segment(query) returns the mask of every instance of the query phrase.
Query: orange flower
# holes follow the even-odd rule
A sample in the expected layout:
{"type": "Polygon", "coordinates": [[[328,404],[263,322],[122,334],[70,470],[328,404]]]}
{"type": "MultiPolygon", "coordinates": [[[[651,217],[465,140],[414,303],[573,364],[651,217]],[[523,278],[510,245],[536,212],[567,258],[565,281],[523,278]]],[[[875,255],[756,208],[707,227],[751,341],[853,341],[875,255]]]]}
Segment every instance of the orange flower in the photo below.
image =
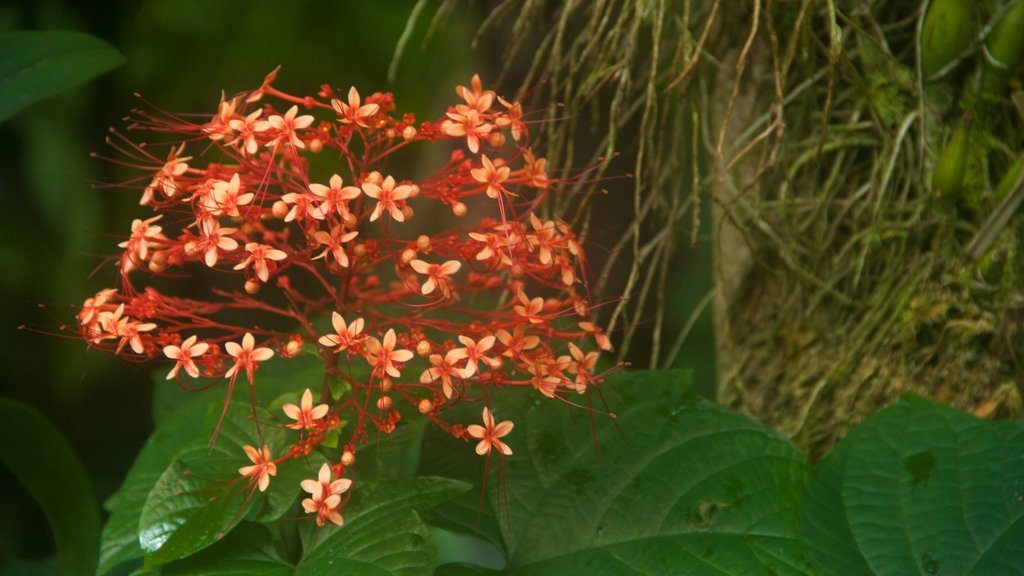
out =
{"type": "Polygon", "coordinates": [[[268,245],[261,244],[254,242],[246,243],[245,249],[249,252],[249,256],[243,261],[236,265],[233,269],[238,270],[244,269],[251,265],[253,268],[257,277],[263,282],[267,282],[269,278],[269,266],[266,260],[281,261],[287,259],[287,254],[268,245]]]}
{"type": "Polygon", "coordinates": [[[383,211],[387,211],[393,219],[399,222],[404,222],[405,218],[402,210],[398,207],[397,202],[406,200],[412,191],[412,186],[408,185],[395,186],[395,181],[392,176],[387,176],[380,184],[367,180],[362,183],[362,190],[368,196],[379,201],[369,218],[370,222],[378,220],[383,211]]]}
{"type": "Polygon", "coordinates": [[[312,403],[312,392],[307,388],[304,392],[300,401],[300,406],[288,402],[281,407],[288,417],[297,421],[286,426],[294,430],[308,429],[316,428],[316,421],[323,419],[328,412],[329,408],[327,404],[319,404],[314,407],[312,403]]]}
{"type": "Polygon", "coordinates": [[[334,109],[341,117],[339,121],[346,124],[353,123],[363,127],[369,128],[367,120],[376,114],[380,108],[378,104],[372,104],[360,105],[361,101],[360,96],[355,87],[351,87],[347,96],[348,102],[346,103],[336,98],[332,99],[331,104],[334,109]]]}
{"type": "Polygon", "coordinates": [[[352,481],[344,477],[331,482],[332,474],[330,466],[325,463],[320,468],[317,480],[309,479],[303,480],[300,484],[303,490],[311,494],[311,498],[305,498],[302,502],[303,509],[308,513],[317,513],[316,521],[318,526],[322,526],[328,521],[339,526],[343,525],[343,519],[338,510],[341,503],[341,495],[352,487],[352,481]]]}
{"type": "Polygon", "coordinates": [[[265,145],[270,146],[285,141],[300,149],[305,149],[305,144],[298,136],[296,131],[308,128],[313,122],[315,118],[311,115],[297,116],[298,106],[293,104],[284,116],[272,115],[265,121],[257,122],[255,126],[255,132],[277,131],[277,136],[265,145]]]}
{"type": "Polygon", "coordinates": [[[344,350],[358,341],[361,337],[360,335],[364,327],[364,320],[361,318],[357,318],[348,325],[342,315],[335,311],[332,314],[332,324],[336,332],[335,334],[329,334],[319,338],[319,343],[326,347],[333,347],[337,346],[339,352],[344,350]]]}
{"type": "Polygon", "coordinates": [[[454,391],[452,377],[462,377],[462,370],[454,366],[457,360],[447,357],[443,357],[439,354],[431,354],[429,360],[432,366],[424,371],[420,377],[420,382],[425,384],[436,381],[439,377],[442,382],[442,391],[446,398],[451,398],[454,391]]]}
{"type": "Polygon", "coordinates": [[[265,443],[261,452],[252,446],[246,444],[243,448],[246,454],[253,463],[253,465],[242,467],[238,469],[239,474],[245,477],[252,477],[261,492],[266,491],[269,485],[270,476],[276,476],[277,472],[276,462],[272,461],[269,447],[265,443]]]}
{"type": "Polygon", "coordinates": [[[497,448],[502,454],[511,455],[512,451],[510,447],[499,439],[510,433],[514,426],[513,422],[507,420],[495,425],[493,416],[488,407],[483,408],[483,418],[484,426],[475,425],[469,425],[466,430],[469,435],[480,440],[475,449],[476,453],[480,455],[489,454],[492,448],[497,448]]]}
{"type": "Polygon", "coordinates": [[[255,348],[255,343],[253,335],[247,332],[243,337],[241,346],[237,343],[228,341],[224,344],[225,350],[229,355],[235,358],[235,363],[225,374],[225,378],[231,378],[244,369],[246,372],[251,383],[253,373],[260,362],[270,359],[274,354],[272,349],[265,347],[255,348]]]}
{"type": "Polygon", "coordinates": [[[510,168],[500,163],[497,165],[490,160],[485,154],[481,156],[482,167],[471,169],[471,174],[476,181],[487,184],[486,195],[491,198],[497,198],[499,191],[504,191],[504,187],[500,184],[509,177],[510,172],[510,168]]]}
{"type": "Polygon", "coordinates": [[[421,287],[421,294],[425,296],[431,294],[438,286],[446,298],[450,296],[450,279],[447,277],[461,269],[461,262],[454,260],[449,260],[441,264],[431,264],[421,260],[415,259],[410,262],[410,266],[418,273],[427,275],[428,278],[421,287]]]}
{"type": "Polygon", "coordinates": [[[482,362],[494,367],[495,360],[484,355],[492,348],[496,339],[494,335],[489,335],[482,338],[478,342],[469,337],[461,335],[457,337],[464,347],[450,350],[446,355],[446,359],[450,361],[455,360],[467,359],[467,363],[462,375],[465,379],[472,376],[478,371],[478,362],[482,362]]]}
{"type": "Polygon", "coordinates": [[[192,335],[183,341],[180,346],[169,345],[164,347],[163,351],[166,356],[171,359],[177,360],[176,364],[168,374],[166,378],[168,380],[173,379],[178,373],[179,369],[183,367],[188,375],[194,378],[199,377],[199,371],[193,359],[193,358],[201,356],[208,350],[209,344],[203,342],[197,344],[197,335],[192,335]]]}
{"type": "Polygon", "coordinates": [[[441,128],[443,133],[450,136],[458,137],[465,136],[467,141],[467,146],[472,153],[478,153],[480,139],[488,136],[492,128],[491,124],[481,120],[479,112],[475,109],[469,109],[462,112],[447,112],[448,119],[443,122],[441,128]]]}
{"type": "Polygon", "coordinates": [[[413,352],[406,350],[395,350],[396,336],[393,329],[389,329],[385,335],[382,342],[371,336],[366,345],[368,353],[366,357],[369,363],[374,366],[375,373],[379,376],[386,374],[394,378],[398,378],[402,375],[396,364],[410,360],[413,356],[413,352]]]}

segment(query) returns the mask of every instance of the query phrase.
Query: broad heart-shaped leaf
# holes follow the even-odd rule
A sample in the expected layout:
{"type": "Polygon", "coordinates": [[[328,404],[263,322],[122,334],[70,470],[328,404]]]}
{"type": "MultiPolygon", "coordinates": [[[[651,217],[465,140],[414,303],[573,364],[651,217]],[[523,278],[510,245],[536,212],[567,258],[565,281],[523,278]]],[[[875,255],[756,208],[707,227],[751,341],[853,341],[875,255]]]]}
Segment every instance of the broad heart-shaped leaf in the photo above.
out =
{"type": "Polygon", "coordinates": [[[318,529],[307,517],[300,529],[308,532],[306,540],[312,550],[296,564],[289,563],[277,553],[267,526],[244,522],[220,542],[190,557],[162,567],[162,574],[201,574],[215,576],[251,574],[261,576],[292,574],[307,576],[330,576],[336,574],[403,576],[430,576],[436,563],[436,553],[428,528],[413,510],[424,510],[468,490],[470,485],[449,479],[419,477],[410,479],[378,481],[354,484],[351,498],[343,508],[345,523],[343,527],[327,526],[318,529]]]}
{"type": "Polygon", "coordinates": [[[99,534],[99,510],[87,474],[62,434],[38,411],[22,403],[0,398],[0,462],[10,470],[35,498],[50,524],[56,545],[58,574],[91,574],[97,566],[97,545],[99,534]]]}
{"type": "Polygon", "coordinates": [[[139,543],[139,520],[144,505],[153,487],[172,461],[174,455],[187,445],[195,442],[203,427],[207,403],[200,401],[183,405],[151,434],[132,466],[119,490],[105,505],[112,514],[102,530],[98,573],[102,575],[124,562],[143,557],[143,551],[139,543]]]}
{"type": "Polygon", "coordinates": [[[0,34],[0,123],[22,109],[37,101],[72,88],[123,63],[125,59],[118,51],[104,41],[84,33],[69,31],[13,31],[0,34]]]}
{"type": "MultiPolygon", "coordinates": [[[[803,555],[796,532],[799,500],[808,469],[806,458],[788,439],[747,418],[698,398],[691,388],[687,372],[631,372],[608,378],[600,387],[617,419],[589,413],[533,393],[526,401],[501,402],[496,394],[491,406],[497,420],[513,419],[516,428],[505,439],[515,453],[505,459],[504,494],[498,456],[490,456],[489,503],[496,513],[510,573],[518,575],[573,573],[599,576],[684,574],[759,575],[815,574],[803,555]],[[595,440],[600,449],[600,458],[595,453],[595,440]]],[[[444,441],[441,434],[427,435],[421,472],[440,473],[436,466],[447,467],[447,473],[472,478],[482,472],[482,459],[473,452],[473,444],[444,441]],[[444,455],[452,449],[465,456],[461,465],[444,455]]],[[[461,525],[473,530],[465,511],[474,504],[463,501],[460,505],[444,506],[431,516],[450,529],[461,525]]],[[[470,422],[480,420],[481,405],[472,406],[470,422]]],[[[485,537],[487,520],[481,522],[485,537]]],[[[571,400],[588,402],[584,396],[571,400]]]]}
{"type": "MultiPolygon", "coordinates": [[[[198,440],[177,455],[150,490],[139,519],[139,541],[146,554],[146,565],[153,566],[188,556],[216,542],[243,518],[245,510],[257,500],[262,504],[257,516],[267,520],[277,518],[293,503],[299,491],[299,482],[304,478],[315,477],[314,464],[318,469],[323,460],[321,456],[305,460],[287,460],[278,464],[280,479],[272,478],[267,493],[256,492],[238,474],[239,467],[249,465],[242,446],[259,444],[252,417],[252,405],[247,403],[232,402],[224,418],[216,444],[212,449],[208,447],[208,438],[219,417],[222,408],[218,403],[207,406],[206,426],[200,428],[198,440]]],[[[264,444],[280,451],[286,450],[290,443],[292,431],[280,426],[270,426],[271,416],[260,407],[256,416],[265,424],[261,427],[264,444]]],[[[282,454],[272,452],[271,456],[276,458],[282,454]]]]}
{"type": "MultiPolygon", "coordinates": [[[[145,505],[157,483],[174,463],[175,456],[191,446],[204,454],[222,405],[222,399],[213,401],[201,395],[181,404],[172,415],[166,417],[144,446],[116,495],[107,502],[107,508],[113,513],[102,530],[99,573],[104,574],[123,562],[144,557],[144,552],[140,544],[140,520],[145,505]]],[[[262,521],[278,518],[286,512],[301,491],[298,486],[302,479],[314,476],[324,458],[314,453],[300,461],[292,460],[282,463],[267,492],[254,496],[250,517],[262,521]]],[[[237,468],[249,464],[240,445],[258,443],[251,420],[252,408],[247,402],[239,401],[229,411],[214,455],[232,450],[233,467],[226,467],[214,480],[238,479],[237,468]]],[[[262,428],[265,439],[272,447],[286,448],[287,432],[283,429],[265,424],[262,428]]],[[[261,410],[261,421],[272,421],[266,412],[261,410]]]]}
{"type": "Polygon", "coordinates": [[[866,420],[846,437],[832,454],[821,462],[807,485],[801,525],[811,559],[827,574],[862,575],[915,574],[1024,575],[1024,422],[991,422],[909,395],[892,406],[866,420]]]}

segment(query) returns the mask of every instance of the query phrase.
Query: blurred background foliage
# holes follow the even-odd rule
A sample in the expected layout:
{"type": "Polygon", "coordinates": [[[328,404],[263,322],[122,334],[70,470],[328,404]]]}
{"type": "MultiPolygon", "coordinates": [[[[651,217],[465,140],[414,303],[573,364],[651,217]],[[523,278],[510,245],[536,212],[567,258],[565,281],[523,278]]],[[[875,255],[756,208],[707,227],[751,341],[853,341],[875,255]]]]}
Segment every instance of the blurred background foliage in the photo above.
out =
{"type": "MultiPolygon", "coordinates": [[[[417,3],[411,0],[324,2],[309,0],[278,0],[255,3],[178,0],[121,1],[23,0],[0,5],[0,30],[77,30],[102,38],[126,55],[125,65],[95,81],[32,106],[0,126],[0,298],[2,396],[22,400],[42,410],[68,438],[87,469],[99,502],[112,495],[152,427],[150,366],[130,365],[89,349],[61,325],[73,323],[78,302],[115,282],[115,269],[109,259],[132,219],[142,215],[134,191],[93,187],[94,183],[117,181],[126,175],[109,163],[90,158],[89,153],[112,154],[104,142],[109,127],[119,127],[132,107],[146,107],[133,94],[172,112],[212,113],[222,90],[228,94],[257,87],[266,73],[281,65],[277,87],[298,94],[314,93],[323,82],[343,89],[354,84],[361,92],[394,91],[400,108],[429,119],[441,112],[453,96],[453,88],[478,71],[489,85],[504,68],[508,27],[494,22],[477,36],[490,6],[458,2],[427,35],[436,6],[428,1],[426,14],[416,22],[392,83],[387,74],[395,48],[417,3]]],[[[0,573],[26,571],[23,559],[45,561],[53,555],[53,537],[40,509],[6,469],[0,466],[0,573]]],[[[710,254],[704,238],[693,248],[684,245],[673,258],[663,322],[667,334],[676,334],[711,288],[710,254]]],[[[611,192],[592,201],[595,218],[588,237],[595,272],[603,268],[616,233],[629,223],[632,184],[626,177],[602,183],[611,192]]],[[[697,388],[711,396],[714,381],[713,346],[708,315],[703,313],[672,365],[694,367],[697,388]]],[[[650,336],[655,314],[654,304],[641,320],[628,358],[636,365],[650,365],[650,336]]],[[[623,284],[630,263],[612,261],[608,296],[623,284]]],[[[524,73],[513,66],[497,89],[512,97],[524,73]]],[[[606,174],[623,176],[632,163],[613,164],[606,174]]],[[[691,238],[689,227],[677,231],[680,238],[691,238]]]]}

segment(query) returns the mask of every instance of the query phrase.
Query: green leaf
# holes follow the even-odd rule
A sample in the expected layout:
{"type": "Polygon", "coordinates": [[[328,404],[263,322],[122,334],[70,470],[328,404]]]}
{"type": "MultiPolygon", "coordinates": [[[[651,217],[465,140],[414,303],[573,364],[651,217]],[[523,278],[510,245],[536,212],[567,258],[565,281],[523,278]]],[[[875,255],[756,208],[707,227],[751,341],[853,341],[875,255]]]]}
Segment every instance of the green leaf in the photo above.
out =
{"type": "MultiPolygon", "coordinates": [[[[238,468],[249,464],[243,449],[246,444],[258,447],[259,443],[252,419],[252,405],[232,401],[224,418],[216,444],[212,449],[208,447],[209,437],[221,413],[221,405],[216,403],[208,405],[206,426],[200,428],[192,446],[179,453],[150,491],[139,518],[139,541],[146,554],[146,566],[154,566],[188,556],[216,542],[243,518],[245,511],[255,502],[261,502],[257,516],[268,519],[280,517],[298,496],[300,479],[316,476],[311,464],[321,464],[323,459],[285,461],[278,464],[278,473],[283,481],[272,478],[267,493],[255,492],[238,473],[238,468]]],[[[272,421],[267,411],[260,408],[256,412],[262,423],[263,441],[274,450],[284,450],[289,444],[289,429],[267,425],[272,421]]],[[[272,458],[282,454],[272,452],[272,458]]]]}
{"type": "MultiPolygon", "coordinates": [[[[200,454],[210,454],[207,446],[222,405],[222,399],[211,402],[209,397],[200,395],[180,405],[171,416],[167,416],[146,443],[117,494],[106,503],[112,514],[103,530],[99,573],[104,574],[122,562],[143,557],[144,552],[140,544],[140,523],[144,508],[155,491],[161,493],[171,489],[175,475],[168,473],[179,455],[192,449],[197,453],[191,457],[199,468],[206,466],[200,454]],[[166,474],[165,484],[157,490],[153,489],[166,474]]],[[[300,492],[299,483],[302,479],[314,477],[324,460],[321,455],[314,453],[300,460],[291,460],[278,465],[278,476],[272,479],[269,489],[255,496],[249,518],[268,522],[285,514],[300,492]]],[[[251,420],[252,408],[247,402],[236,402],[229,410],[213,455],[229,458],[232,464],[199,475],[210,480],[204,484],[196,476],[194,489],[209,489],[213,481],[238,478],[237,469],[248,462],[240,446],[258,443],[251,420]]],[[[264,440],[273,448],[285,449],[288,433],[285,429],[263,425],[264,440]]],[[[157,555],[156,560],[163,559],[176,549],[173,545],[168,551],[157,555]]],[[[261,421],[272,421],[265,411],[259,410],[261,421]]],[[[241,508],[240,502],[230,515],[241,508]]]]}
{"type": "Polygon", "coordinates": [[[112,513],[104,527],[101,538],[99,574],[104,574],[123,562],[143,557],[143,551],[139,543],[139,521],[143,507],[153,487],[179,451],[185,446],[196,441],[198,434],[202,433],[206,409],[206,401],[198,400],[181,406],[157,428],[149,438],[134,462],[118,492],[106,502],[105,506],[112,513]]]}
{"type": "Polygon", "coordinates": [[[122,64],[125,58],[115,49],[104,41],[84,33],[69,31],[14,31],[0,34],[0,123],[24,108],[42,99],[66,91],[122,64]]]}
{"type": "Polygon", "coordinates": [[[47,419],[34,409],[22,403],[0,398],[0,461],[10,470],[35,498],[50,524],[56,545],[58,574],[86,574],[94,572],[97,564],[97,544],[99,540],[99,509],[87,475],[74,452],[62,435],[47,419]]]}
{"type": "Polygon", "coordinates": [[[805,489],[807,497],[801,519],[810,557],[825,573],[862,574],[926,574],[1005,575],[1024,574],[1024,449],[1024,425],[1020,422],[990,422],[910,395],[860,424],[820,466],[805,489]]]}
{"type": "Polygon", "coordinates": [[[167,565],[162,572],[166,574],[202,574],[216,576],[251,574],[259,575],[296,574],[310,576],[325,576],[340,574],[415,576],[432,574],[437,556],[429,531],[414,510],[423,510],[466,491],[470,486],[453,480],[436,478],[409,479],[361,483],[355,485],[350,499],[343,508],[345,524],[340,527],[329,525],[318,529],[308,516],[299,530],[306,531],[307,546],[312,549],[297,565],[288,562],[275,550],[275,542],[266,526],[244,522],[221,541],[190,557],[167,565]]]}
{"type": "Polygon", "coordinates": [[[183,574],[204,574],[210,576],[266,576],[291,575],[295,574],[295,568],[286,562],[276,553],[271,533],[265,525],[248,522],[243,522],[220,542],[184,560],[164,566],[161,571],[162,575],[183,574]]]}
{"type": "MultiPolygon", "coordinates": [[[[516,428],[505,439],[515,453],[505,459],[505,486],[501,481],[501,461],[493,454],[490,461],[489,503],[497,519],[511,574],[583,573],[596,575],[641,574],[812,574],[797,537],[797,510],[808,468],[805,456],[785,437],[753,421],[697,397],[690,385],[688,372],[651,372],[619,374],[601,385],[601,391],[618,416],[615,421],[600,414],[590,414],[533,393],[530,398],[491,404],[497,420],[512,419],[516,428]],[[601,451],[595,455],[595,440],[601,451]]],[[[472,443],[439,441],[441,434],[431,434],[425,446],[421,471],[435,471],[435,466],[454,466],[449,472],[470,478],[481,473],[483,460],[474,454],[472,443]],[[457,465],[443,454],[456,449],[466,463],[457,465]]],[[[463,500],[459,505],[442,507],[431,518],[440,518],[450,529],[460,524],[471,530],[465,510],[471,505],[463,500]]],[[[471,423],[480,419],[481,405],[473,406],[471,423]]]]}

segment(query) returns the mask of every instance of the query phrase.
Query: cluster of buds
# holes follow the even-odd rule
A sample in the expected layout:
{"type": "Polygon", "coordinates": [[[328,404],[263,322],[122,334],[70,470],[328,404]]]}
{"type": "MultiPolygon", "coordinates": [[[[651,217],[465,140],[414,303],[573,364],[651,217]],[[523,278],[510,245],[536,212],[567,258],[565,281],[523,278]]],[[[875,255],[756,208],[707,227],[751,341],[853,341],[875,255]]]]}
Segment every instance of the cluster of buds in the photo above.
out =
{"type": "Polygon", "coordinates": [[[301,485],[311,495],[302,504],[320,522],[340,523],[341,496],[352,484],[344,475],[370,428],[389,434],[403,417],[398,402],[405,403],[457,438],[475,442],[478,454],[512,453],[499,438],[511,432],[512,422],[496,423],[486,407],[483,426],[448,422],[442,410],[456,401],[486,400],[494,389],[512,386],[532,387],[545,396],[565,400],[590,391],[600,380],[595,368],[600,349],[611,350],[609,339],[593,321],[582,244],[564,221],[544,219],[535,212],[544,196],[578,181],[582,174],[554,176],[528,146],[528,128],[520,105],[498,97],[474,76],[469,87],[457,86],[458,101],[437,121],[418,121],[413,114],[396,115],[393,95],[379,92],[364,98],[352,87],[342,99],[326,84],[313,96],[292,96],[273,87],[273,72],[258,90],[221,100],[216,113],[196,121],[170,114],[137,111],[128,129],[170,135],[166,159],[115,131],[108,142],[125,156],[114,161],[142,170],[145,175],[124,185],[141,190],[141,203],[157,215],[135,221],[118,257],[118,289],[106,289],[85,301],[77,318],[81,336],[91,345],[136,361],[171,360],[167,378],[226,378],[228,401],[240,374],[253,389],[260,363],[314,353],[324,361],[325,377],[317,406],[307,388],[300,403],[283,408],[300,437],[290,448],[265,446],[256,423],[261,448],[245,447],[252,464],[238,471],[263,491],[281,463],[310,452],[344,419],[352,424],[336,462],[301,485]],[[417,145],[442,145],[447,160],[430,175],[413,180],[385,167],[398,151],[417,145]],[[186,296],[171,296],[154,287],[165,279],[192,278],[186,296]],[[327,382],[347,381],[346,392],[332,396],[327,382]],[[363,377],[350,367],[364,365],[363,377]]]}

